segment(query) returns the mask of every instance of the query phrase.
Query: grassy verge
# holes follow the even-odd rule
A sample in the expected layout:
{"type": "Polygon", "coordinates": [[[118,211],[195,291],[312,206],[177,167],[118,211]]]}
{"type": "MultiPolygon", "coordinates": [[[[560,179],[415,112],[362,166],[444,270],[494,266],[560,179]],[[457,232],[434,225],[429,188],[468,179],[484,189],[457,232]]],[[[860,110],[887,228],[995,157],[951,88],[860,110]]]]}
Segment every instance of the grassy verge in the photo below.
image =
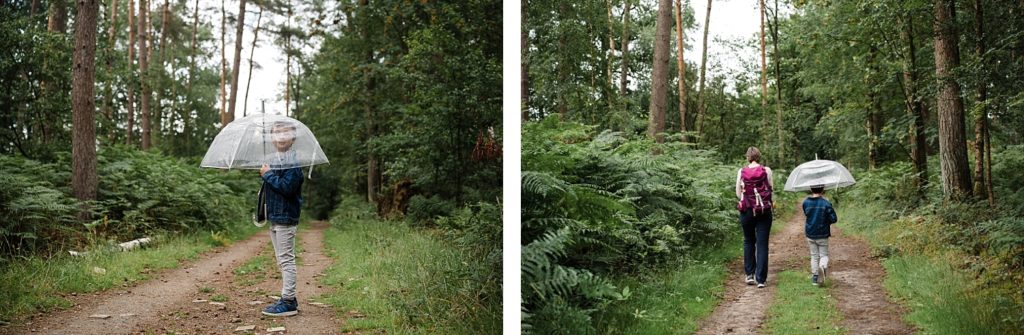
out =
{"type": "Polygon", "coordinates": [[[436,231],[411,227],[401,222],[381,221],[367,218],[343,219],[339,217],[332,220],[332,227],[325,231],[325,249],[337,262],[326,271],[321,283],[334,287],[334,292],[315,299],[332,305],[345,320],[342,332],[368,331],[392,334],[472,334],[500,331],[500,316],[481,323],[479,314],[488,308],[465,301],[466,297],[452,291],[471,278],[451,274],[452,271],[468,271],[471,262],[476,262],[455,251],[436,231]]]}
{"type": "Polygon", "coordinates": [[[158,270],[178,267],[180,261],[196,259],[201,253],[219,245],[223,245],[248,237],[257,230],[252,224],[241,222],[229,229],[221,232],[157,237],[154,245],[128,252],[110,251],[105,248],[98,248],[81,257],[73,257],[63,254],[51,258],[35,257],[24,258],[5,263],[0,272],[0,301],[4,301],[5,308],[0,309],[0,320],[9,320],[33,313],[71,307],[71,302],[63,297],[71,294],[96,292],[145,280],[158,270]]]}
{"type": "Polygon", "coordinates": [[[775,300],[768,310],[768,316],[764,328],[768,334],[843,334],[843,330],[839,325],[841,321],[841,313],[837,310],[835,298],[831,296],[825,287],[816,287],[811,285],[808,275],[801,271],[788,270],[780,273],[777,278],[777,290],[775,300]]]}
{"type": "Polygon", "coordinates": [[[998,334],[1021,333],[1023,329],[1013,329],[1010,324],[1002,321],[1020,311],[1013,311],[1015,304],[1001,293],[1013,287],[1020,288],[1014,283],[985,285],[973,280],[961,270],[951,264],[962,264],[971,257],[956,249],[949,247],[942,237],[943,232],[949,229],[929,217],[911,216],[893,220],[883,219],[882,209],[876,203],[839,208],[840,227],[846,231],[862,237],[870,243],[875,253],[884,257],[883,265],[887,273],[884,285],[889,292],[908,307],[910,311],[904,318],[926,334],[998,334]]]}
{"type": "Polygon", "coordinates": [[[598,326],[604,333],[627,334],[670,334],[691,333],[696,330],[700,320],[710,314],[722,298],[724,290],[724,279],[729,275],[727,267],[728,263],[742,254],[742,238],[738,232],[736,237],[730,239],[718,247],[707,250],[682,266],[644,275],[642,277],[630,276],[611,278],[617,287],[629,287],[633,294],[626,303],[613,306],[606,311],[594,316],[598,326]]]}

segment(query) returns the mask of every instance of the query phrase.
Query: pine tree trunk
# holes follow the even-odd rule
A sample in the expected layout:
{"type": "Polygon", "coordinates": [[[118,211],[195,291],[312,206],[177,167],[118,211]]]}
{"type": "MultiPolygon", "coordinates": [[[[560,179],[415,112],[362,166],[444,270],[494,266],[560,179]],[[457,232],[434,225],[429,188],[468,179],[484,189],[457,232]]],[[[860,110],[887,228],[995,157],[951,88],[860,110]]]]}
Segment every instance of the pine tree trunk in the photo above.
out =
{"type": "Polygon", "coordinates": [[[234,120],[234,114],[236,109],[236,105],[239,87],[238,88],[239,67],[241,59],[242,43],[246,0],[240,0],[240,7],[237,22],[234,54],[232,66],[231,91],[229,99],[227,112],[222,120],[222,124],[225,126],[234,120]]]}
{"type": "Polygon", "coordinates": [[[156,88],[155,93],[154,107],[155,114],[153,118],[153,125],[152,129],[155,129],[155,135],[152,135],[152,141],[154,146],[159,146],[162,139],[164,110],[163,105],[163,94],[165,86],[165,75],[166,57],[167,22],[169,19],[169,0],[165,0],[162,12],[162,19],[160,32],[159,55],[159,59],[156,63],[156,68],[154,84],[156,88]]]}
{"type": "Polygon", "coordinates": [[[665,118],[667,107],[667,91],[668,67],[670,44],[670,31],[672,27],[672,0],[659,0],[657,14],[655,40],[651,84],[652,89],[649,110],[649,117],[648,136],[655,139],[659,143],[664,143],[665,118]]]}
{"type": "MultiPolygon", "coordinates": [[[[974,183],[973,191],[976,196],[980,197],[984,197],[987,193],[984,164],[986,155],[985,145],[987,128],[987,109],[985,106],[987,98],[987,88],[988,82],[984,75],[977,88],[976,103],[980,105],[978,112],[974,119],[975,127],[975,140],[972,147],[975,160],[973,179],[974,183]]],[[[976,45],[975,52],[985,74],[985,44],[983,7],[980,0],[974,0],[974,7],[975,31],[976,45]]]]}
{"type": "Polygon", "coordinates": [[[901,38],[908,47],[908,51],[903,64],[903,73],[906,102],[908,114],[913,121],[909,129],[909,134],[911,150],[911,158],[914,168],[917,192],[920,197],[924,197],[924,190],[928,183],[927,168],[927,151],[925,134],[924,107],[917,90],[918,81],[917,77],[916,54],[917,50],[914,42],[914,38],[912,18],[909,14],[906,18],[906,29],[901,29],[901,38]]]}
{"type": "Polygon", "coordinates": [[[187,97],[190,102],[190,106],[186,107],[184,116],[183,117],[183,126],[185,138],[185,152],[191,152],[191,137],[192,139],[191,121],[192,117],[191,112],[193,108],[191,105],[194,104],[193,90],[192,90],[194,82],[196,63],[195,59],[197,48],[197,36],[199,17],[198,19],[199,5],[199,0],[196,0],[195,5],[193,20],[192,40],[190,54],[190,62],[189,77],[187,87],[187,97]]]}
{"type": "Polygon", "coordinates": [[[112,66],[115,47],[115,34],[117,27],[117,0],[111,0],[110,11],[110,26],[108,32],[108,44],[109,52],[105,59],[106,71],[108,78],[106,82],[105,94],[103,110],[111,125],[108,129],[107,136],[109,141],[113,143],[115,136],[115,132],[116,128],[114,120],[113,103],[113,73],[112,66]]]}
{"type": "Polygon", "coordinates": [[[256,48],[258,40],[258,35],[263,11],[263,7],[259,5],[259,9],[257,23],[254,29],[254,37],[252,45],[250,52],[249,63],[249,69],[247,79],[247,84],[244,97],[243,106],[243,116],[247,115],[247,105],[249,93],[249,89],[251,85],[252,71],[254,63],[253,60],[254,52],[256,48]]]}
{"type": "Polygon", "coordinates": [[[605,0],[607,16],[607,23],[608,27],[607,34],[608,43],[609,47],[607,52],[605,52],[605,62],[606,68],[607,84],[602,86],[602,91],[608,100],[608,107],[609,111],[613,111],[616,106],[616,95],[612,92],[615,88],[613,58],[616,50],[614,33],[613,28],[613,24],[612,5],[610,0],[605,0]]]}
{"type": "Polygon", "coordinates": [[[620,65],[621,69],[620,82],[620,96],[624,102],[627,101],[626,96],[628,92],[629,56],[629,45],[630,41],[629,34],[629,28],[631,4],[630,0],[624,0],[623,23],[623,30],[620,43],[620,47],[622,53],[620,65]]]}
{"type": "MultiPolygon", "coordinates": [[[[292,57],[289,51],[286,56],[286,84],[284,97],[285,103],[285,115],[287,115],[291,105],[291,87],[292,83],[291,78],[292,77],[291,73],[292,57]]],[[[292,14],[291,0],[289,0],[287,12],[287,25],[290,29],[292,14]]],[[[286,50],[291,50],[291,33],[289,32],[286,38],[286,50]]]]}
{"type": "Polygon", "coordinates": [[[30,6],[30,16],[34,17],[36,14],[38,10],[39,4],[39,0],[32,0],[30,6]]]}
{"type": "MultiPolygon", "coordinates": [[[[72,145],[72,187],[75,198],[81,201],[87,201],[96,199],[97,189],[97,173],[96,168],[97,162],[95,140],[95,70],[95,55],[97,31],[97,22],[99,10],[99,0],[80,0],[76,2],[77,14],[75,21],[75,38],[73,56],[72,79],[72,107],[73,119],[72,130],[73,134],[72,145]]],[[[79,215],[79,219],[88,219],[88,208],[83,208],[79,215]]]]}
{"type": "Polygon", "coordinates": [[[968,166],[964,117],[964,109],[960,86],[955,80],[953,72],[959,67],[960,59],[959,55],[954,4],[952,0],[936,0],[934,5],[935,17],[933,24],[935,40],[934,45],[936,79],[938,89],[936,102],[939,130],[940,163],[944,194],[947,198],[960,199],[972,195],[970,170],[968,166]]]}
{"type": "Polygon", "coordinates": [[[226,59],[226,20],[225,1],[222,0],[221,7],[222,14],[221,27],[221,49],[220,47],[221,55],[220,78],[220,116],[223,129],[227,124],[226,120],[227,108],[227,101],[226,84],[227,72],[226,68],[227,64],[226,59]]]}
{"type": "Polygon", "coordinates": [[[678,87],[680,124],[681,139],[683,143],[688,141],[686,135],[687,127],[686,118],[687,120],[685,78],[685,66],[684,55],[685,39],[682,19],[681,14],[681,0],[675,0],[675,15],[677,51],[678,87]]]}
{"type": "Polygon", "coordinates": [[[767,83],[766,52],[765,29],[765,7],[764,0],[760,0],[760,29],[761,63],[761,78],[762,92],[761,96],[762,110],[766,110],[767,102],[767,83]]]}
{"type": "Polygon", "coordinates": [[[141,90],[141,117],[142,141],[141,146],[142,150],[148,150],[151,146],[151,128],[150,115],[151,91],[148,67],[149,49],[147,42],[148,37],[147,28],[149,24],[147,20],[149,9],[148,3],[144,0],[139,0],[138,34],[139,44],[139,59],[141,90]]]}
{"type": "Polygon", "coordinates": [[[529,120],[529,85],[530,81],[529,77],[528,48],[528,26],[527,11],[525,7],[521,9],[520,49],[521,55],[521,66],[520,70],[521,78],[520,84],[521,94],[521,121],[525,122],[529,120]]]}
{"type": "Polygon", "coordinates": [[[135,15],[135,4],[134,0],[129,0],[128,9],[128,24],[129,28],[128,41],[128,59],[129,79],[127,85],[127,120],[126,139],[125,144],[130,146],[134,145],[133,140],[133,132],[135,124],[135,76],[135,50],[136,46],[135,39],[136,34],[135,15]]]}
{"type": "Polygon", "coordinates": [[[66,33],[67,27],[67,19],[66,0],[51,0],[49,10],[47,30],[50,32],[55,32],[63,34],[66,33]]]}
{"type": "Polygon", "coordinates": [[[703,122],[705,115],[705,92],[706,73],[708,37],[709,32],[710,16],[712,5],[712,0],[708,0],[704,28],[702,58],[700,76],[698,98],[698,117],[696,121],[696,128],[698,135],[698,140],[699,142],[703,134],[703,122]]]}
{"type": "Polygon", "coordinates": [[[865,79],[865,86],[868,87],[868,93],[869,107],[867,112],[866,123],[868,142],[868,163],[869,169],[875,169],[877,165],[878,155],[878,138],[880,131],[880,100],[875,89],[878,85],[875,81],[879,71],[875,60],[877,52],[876,47],[871,46],[867,58],[869,74],[865,79]]]}
{"type": "Polygon", "coordinates": [[[775,69],[776,85],[775,89],[776,93],[776,100],[775,104],[776,110],[776,114],[777,146],[777,154],[779,158],[778,163],[783,164],[786,159],[786,148],[784,140],[784,128],[781,103],[782,101],[781,91],[782,83],[780,63],[781,56],[778,50],[779,30],[779,24],[778,13],[779,9],[778,4],[778,0],[774,0],[775,7],[773,12],[774,22],[772,31],[773,37],[773,50],[774,54],[773,61],[775,69]]]}

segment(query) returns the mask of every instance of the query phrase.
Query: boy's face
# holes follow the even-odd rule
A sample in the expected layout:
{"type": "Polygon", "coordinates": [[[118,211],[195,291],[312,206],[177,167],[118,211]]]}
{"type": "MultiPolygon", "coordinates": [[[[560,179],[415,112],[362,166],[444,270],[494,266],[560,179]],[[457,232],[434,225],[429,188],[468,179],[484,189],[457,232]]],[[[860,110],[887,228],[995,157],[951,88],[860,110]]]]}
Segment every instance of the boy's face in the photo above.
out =
{"type": "Polygon", "coordinates": [[[289,150],[294,143],[295,139],[295,132],[294,128],[288,127],[275,127],[272,130],[271,138],[272,136],[272,141],[276,149],[280,152],[284,152],[289,150]]]}

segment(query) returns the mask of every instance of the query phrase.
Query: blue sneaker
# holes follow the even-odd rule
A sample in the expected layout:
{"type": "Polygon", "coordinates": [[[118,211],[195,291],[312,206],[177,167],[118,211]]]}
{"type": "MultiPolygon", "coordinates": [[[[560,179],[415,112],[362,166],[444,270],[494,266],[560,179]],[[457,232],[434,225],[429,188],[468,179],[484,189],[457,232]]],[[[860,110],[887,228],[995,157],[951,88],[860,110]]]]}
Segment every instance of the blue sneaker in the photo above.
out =
{"type": "Polygon", "coordinates": [[[817,286],[819,285],[818,278],[819,280],[819,275],[815,274],[813,274],[811,279],[812,285],[817,286]]]}
{"type": "Polygon", "coordinates": [[[265,308],[261,313],[265,315],[278,317],[279,316],[292,316],[298,314],[297,303],[297,299],[294,298],[290,299],[281,299],[269,306],[265,308]]]}

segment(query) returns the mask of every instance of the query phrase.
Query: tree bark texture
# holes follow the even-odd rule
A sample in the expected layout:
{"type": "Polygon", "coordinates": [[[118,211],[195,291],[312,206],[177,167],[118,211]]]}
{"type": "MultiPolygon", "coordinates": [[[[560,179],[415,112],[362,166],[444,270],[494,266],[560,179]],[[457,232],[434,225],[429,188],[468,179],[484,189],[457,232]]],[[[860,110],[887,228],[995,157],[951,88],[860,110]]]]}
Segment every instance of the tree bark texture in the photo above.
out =
{"type": "Polygon", "coordinates": [[[970,170],[968,166],[964,117],[964,108],[960,87],[956,81],[953,73],[960,63],[955,17],[954,4],[952,0],[936,0],[934,6],[935,11],[933,24],[935,40],[934,54],[937,85],[938,90],[936,100],[937,113],[939,129],[939,146],[940,162],[943,191],[947,198],[959,199],[972,194],[970,170]]]}
{"type": "Polygon", "coordinates": [[[869,104],[866,119],[865,117],[868,141],[868,163],[869,169],[875,169],[877,165],[879,143],[878,139],[881,129],[880,113],[881,113],[880,99],[875,89],[878,85],[875,79],[878,75],[879,70],[876,61],[877,50],[875,46],[871,46],[867,58],[869,73],[865,78],[865,86],[868,87],[868,96],[869,104]]]}
{"type": "Polygon", "coordinates": [[[227,77],[226,64],[226,20],[225,1],[223,0],[221,2],[222,19],[221,22],[221,49],[220,47],[221,55],[220,78],[220,117],[222,121],[222,128],[228,124],[224,121],[226,118],[227,110],[226,75],[227,77]]]}
{"type": "Polygon", "coordinates": [[[705,91],[707,56],[708,39],[710,20],[710,16],[712,5],[712,0],[708,0],[704,28],[702,57],[700,75],[698,98],[698,116],[696,122],[698,137],[698,142],[703,134],[703,122],[705,115],[705,91]]]}
{"type": "MultiPolygon", "coordinates": [[[[197,49],[197,36],[199,17],[198,18],[199,6],[199,0],[196,0],[195,5],[193,20],[192,38],[190,54],[190,63],[189,76],[187,86],[187,96],[189,101],[193,101],[192,90],[194,80],[196,64],[195,58],[197,49]]],[[[191,116],[192,107],[190,106],[185,109],[185,114],[183,117],[183,126],[185,137],[185,144],[186,150],[190,149],[191,131],[191,116]]]]}
{"type": "Polygon", "coordinates": [[[629,32],[629,28],[631,4],[630,0],[625,0],[623,15],[623,31],[621,36],[620,45],[621,52],[622,54],[620,64],[620,96],[624,102],[629,100],[625,98],[628,91],[629,57],[629,45],[630,41],[629,32]]]}
{"type": "Polygon", "coordinates": [[[903,73],[905,96],[908,114],[913,121],[909,129],[909,134],[911,150],[911,158],[914,168],[917,191],[919,196],[924,196],[924,190],[928,183],[927,170],[927,151],[925,133],[924,106],[917,91],[918,79],[917,75],[916,54],[917,50],[914,41],[913,24],[911,15],[906,15],[905,20],[906,28],[901,30],[901,39],[907,44],[908,50],[903,63],[903,73]]]}
{"type": "MultiPolygon", "coordinates": [[[[254,38],[250,52],[249,63],[249,69],[247,79],[247,86],[245,92],[243,106],[243,116],[247,115],[247,105],[252,76],[252,72],[254,64],[253,59],[255,50],[257,46],[258,39],[258,35],[260,27],[262,16],[263,11],[263,7],[260,6],[256,25],[254,29],[254,38]]],[[[287,82],[286,84],[286,93],[287,91],[287,82]]]]}
{"type": "Polygon", "coordinates": [[[238,86],[239,68],[241,58],[242,42],[244,23],[246,0],[240,0],[240,7],[237,21],[235,46],[232,69],[231,88],[231,94],[229,98],[228,110],[222,119],[222,124],[225,126],[234,120],[234,116],[239,88],[238,86]]]}
{"type": "Polygon", "coordinates": [[[529,44],[529,33],[527,16],[528,12],[524,4],[521,10],[520,48],[521,58],[521,65],[520,69],[521,77],[520,85],[521,93],[521,121],[525,122],[529,120],[529,85],[530,81],[529,76],[528,50],[529,44]]]}
{"type": "MultiPolygon", "coordinates": [[[[973,178],[974,182],[973,193],[979,197],[984,197],[988,195],[986,184],[991,184],[991,180],[986,180],[985,161],[990,152],[987,152],[985,143],[988,141],[988,120],[986,104],[987,100],[987,86],[988,84],[987,75],[983,75],[976,92],[976,103],[980,105],[978,112],[974,119],[975,129],[975,140],[972,147],[974,154],[975,162],[973,178]]],[[[976,42],[975,53],[979,60],[982,67],[986,66],[985,53],[984,16],[983,6],[981,0],[976,0],[973,2],[974,8],[974,26],[976,42]]],[[[994,199],[988,198],[989,204],[994,204],[994,199]]],[[[987,70],[983,68],[983,74],[987,70]]]]}
{"type": "Polygon", "coordinates": [[[55,32],[63,34],[66,33],[67,27],[67,7],[66,0],[51,0],[49,10],[47,30],[50,32],[55,32]]]}
{"type": "MultiPolygon", "coordinates": [[[[73,61],[72,74],[72,107],[73,119],[72,130],[73,134],[72,153],[72,187],[75,198],[82,201],[92,200],[96,199],[97,189],[95,118],[95,55],[97,32],[97,21],[99,10],[99,0],[78,0],[76,5],[77,11],[75,22],[73,61]]],[[[86,215],[84,210],[78,217],[85,219],[86,215]]]]}
{"type": "Polygon", "coordinates": [[[668,67],[670,44],[670,31],[672,27],[672,0],[660,0],[657,14],[651,85],[652,89],[649,110],[648,136],[653,138],[659,143],[664,143],[663,133],[665,129],[665,118],[667,107],[667,91],[668,67]]]}
{"type": "Polygon", "coordinates": [[[148,25],[147,18],[149,10],[148,4],[146,0],[139,0],[138,32],[139,50],[139,59],[141,90],[141,127],[142,133],[141,146],[142,150],[148,150],[151,146],[151,130],[150,115],[151,91],[148,67],[149,48],[147,44],[148,34],[148,25]]]}
{"type": "Polygon", "coordinates": [[[776,100],[775,104],[776,110],[777,149],[777,154],[779,158],[778,164],[786,161],[786,150],[784,134],[784,128],[781,103],[782,99],[781,92],[782,82],[780,64],[781,56],[778,49],[779,31],[780,27],[779,23],[778,14],[779,9],[778,0],[774,0],[773,22],[774,22],[772,31],[773,37],[773,51],[774,53],[773,60],[775,71],[776,84],[775,86],[776,100]]]}
{"type": "Polygon", "coordinates": [[[678,88],[679,103],[680,125],[681,138],[683,142],[687,142],[686,132],[687,130],[687,111],[686,107],[685,70],[686,68],[684,59],[685,39],[682,19],[681,14],[681,0],[675,0],[675,14],[677,49],[678,88]]]}
{"type": "Polygon", "coordinates": [[[155,92],[154,108],[155,114],[153,118],[153,124],[152,129],[156,129],[155,136],[151,136],[153,144],[158,146],[162,139],[163,131],[163,121],[164,115],[163,100],[164,84],[166,57],[167,26],[169,18],[169,0],[165,0],[162,12],[162,19],[160,31],[159,54],[159,59],[156,66],[155,79],[153,82],[157,88],[155,92]]]}
{"type": "Polygon", "coordinates": [[[113,97],[113,75],[112,66],[115,47],[115,35],[117,28],[117,0],[111,0],[110,9],[110,26],[108,30],[108,46],[109,54],[104,57],[107,76],[111,76],[106,81],[105,93],[103,110],[107,119],[111,124],[107,133],[108,141],[113,142],[115,135],[116,126],[114,126],[113,97]]]}
{"type": "Polygon", "coordinates": [[[133,146],[133,132],[135,125],[135,51],[136,44],[135,41],[136,32],[135,17],[135,4],[134,0],[129,0],[128,7],[128,24],[129,28],[128,39],[128,57],[129,79],[127,85],[127,114],[126,145],[133,146]]]}

